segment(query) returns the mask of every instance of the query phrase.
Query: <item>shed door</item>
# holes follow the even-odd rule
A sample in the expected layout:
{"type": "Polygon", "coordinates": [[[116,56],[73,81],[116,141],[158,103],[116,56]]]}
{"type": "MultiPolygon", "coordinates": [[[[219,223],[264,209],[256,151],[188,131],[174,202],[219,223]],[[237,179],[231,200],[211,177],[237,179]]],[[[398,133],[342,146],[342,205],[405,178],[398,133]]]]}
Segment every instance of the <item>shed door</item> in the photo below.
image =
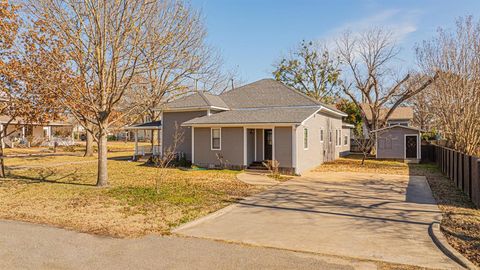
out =
{"type": "Polygon", "coordinates": [[[417,158],[417,136],[408,136],[407,134],[406,139],[405,145],[406,149],[406,158],[417,158]]]}

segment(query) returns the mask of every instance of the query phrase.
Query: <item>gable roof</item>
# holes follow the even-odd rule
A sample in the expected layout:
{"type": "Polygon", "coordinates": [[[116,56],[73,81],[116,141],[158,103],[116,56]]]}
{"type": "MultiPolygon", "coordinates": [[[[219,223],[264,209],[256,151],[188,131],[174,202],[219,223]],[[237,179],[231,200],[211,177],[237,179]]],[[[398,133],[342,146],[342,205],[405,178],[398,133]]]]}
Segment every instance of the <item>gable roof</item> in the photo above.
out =
{"type": "MultiPolygon", "coordinates": [[[[402,107],[398,107],[393,111],[388,120],[412,120],[413,118],[413,107],[404,106],[402,107]]],[[[367,119],[370,120],[372,119],[372,114],[368,104],[360,104],[360,105],[363,109],[364,112],[367,119]]],[[[384,118],[388,112],[390,110],[387,108],[381,108],[380,111],[380,118],[384,118]]]]}
{"type": "Polygon", "coordinates": [[[317,108],[321,106],[326,112],[341,116],[346,116],[346,114],[334,107],[322,103],[294,89],[289,87],[278,81],[271,79],[264,79],[230,90],[219,95],[215,95],[205,92],[198,92],[173,101],[165,105],[164,109],[170,110],[191,109],[203,109],[214,108],[222,110],[236,110],[266,108],[280,108],[301,107],[310,108],[315,107],[317,108]]]}
{"type": "Polygon", "coordinates": [[[227,109],[228,107],[222,99],[218,96],[210,93],[200,91],[195,93],[194,93],[175,100],[167,104],[166,104],[164,108],[168,109],[191,108],[209,108],[214,107],[223,108],[227,109]]]}
{"type": "Polygon", "coordinates": [[[396,128],[401,128],[413,130],[420,132],[424,132],[425,131],[419,128],[407,126],[401,125],[393,125],[391,126],[390,126],[374,130],[371,131],[372,133],[381,131],[396,128]]]}
{"type": "Polygon", "coordinates": [[[235,110],[225,111],[205,116],[192,119],[183,123],[182,126],[187,126],[209,124],[261,124],[278,123],[293,124],[300,123],[321,109],[319,105],[318,107],[294,107],[272,108],[261,108],[245,110],[235,110]]]}

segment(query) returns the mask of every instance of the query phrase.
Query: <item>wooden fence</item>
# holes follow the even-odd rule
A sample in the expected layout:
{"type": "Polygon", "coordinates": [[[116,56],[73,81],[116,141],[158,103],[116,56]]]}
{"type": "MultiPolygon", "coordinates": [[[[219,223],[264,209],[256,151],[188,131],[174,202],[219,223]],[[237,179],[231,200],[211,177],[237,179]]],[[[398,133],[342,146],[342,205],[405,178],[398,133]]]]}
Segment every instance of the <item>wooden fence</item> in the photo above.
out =
{"type": "MultiPolygon", "coordinates": [[[[468,155],[442,146],[434,145],[422,146],[425,150],[426,154],[425,158],[429,161],[435,162],[444,174],[450,179],[455,182],[456,186],[466,194],[479,209],[480,207],[480,158],[468,155]]],[[[423,158],[423,150],[422,152],[422,160],[423,158]]]]}

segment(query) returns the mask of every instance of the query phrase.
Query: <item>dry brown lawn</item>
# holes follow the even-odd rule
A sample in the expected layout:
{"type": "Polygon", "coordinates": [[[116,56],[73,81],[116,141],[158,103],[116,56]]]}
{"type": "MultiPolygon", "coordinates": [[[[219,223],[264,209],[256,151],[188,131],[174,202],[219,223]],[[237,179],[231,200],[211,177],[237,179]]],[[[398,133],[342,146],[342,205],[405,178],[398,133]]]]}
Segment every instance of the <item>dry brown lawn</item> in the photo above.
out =
{"type": "MultiPolygon", "coordinates": [[[[151,233],[168,234],[171,228],[219,209],[243,197],[259,191],[259,189],[236,180],[236,171],[183,171],[175,169],[167,169],[166,177],[161,179],[158,190],[154,187],[161,174],[158,168],[145,166],[141,163],[122,160],[108,160],[110,188],[96,188],[96,162],[91,162],[66,165],[48,166],[71,160],[71,156],[42,157],[27,161],[29,165],[41,164],[41,168],[18,169],[9,171],[9,177],[5,180],[0,180],[0,218],[18,220],[52,225],[83,232],[119,237],[135,237],[151,233]]],[[[5,160],[7,166],[16,166],[20,163],[13,159],[5,160]]],[[[110,155],[128,155],[132,152],[118,152],[110,155]]]]}
{"type": "Polygon", "coordinates": [[[326,172],[336,171],[377,173],[382,174],[417,175],[425,175],[439,207],[442,212],[442,217],[441,228],[449,243],[451,245],[479,267],[480,265],[480,209],[476,208],[466,195],[456,188],[455,184],[441,173],[434,164],[407,164],[401,161],[389,160],[378,160],[370,159],[366,160],[365,164],[361,166],[361,159],[357,156],[350,156],[352,157],[341,158],[333,162],[325,163],[318,167],[315,171],[326,172]]]}

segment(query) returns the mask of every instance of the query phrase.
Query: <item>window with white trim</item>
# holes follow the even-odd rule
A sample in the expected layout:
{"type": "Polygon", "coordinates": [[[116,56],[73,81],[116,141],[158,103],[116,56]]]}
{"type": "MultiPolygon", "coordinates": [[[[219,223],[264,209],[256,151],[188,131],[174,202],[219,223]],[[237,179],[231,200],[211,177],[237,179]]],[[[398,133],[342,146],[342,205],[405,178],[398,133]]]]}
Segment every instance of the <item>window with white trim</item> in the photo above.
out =
{"type": "Polygon", "coordinates": [[[347,146],[348,144],[348,135],[345,135],[344,138],[344,145],[347,146]]]}
{"type": "Polygon", "coordinates": [[[219,128],[212,128],[211,131],[211,150],[221,150],[221,129],[219,128]]]}
{"type": "Polygon", "coordinates": [[[320,132],[320,142],[324,142],[324,131],[321,127],[320,132]]]}
{"type": "Polygon", "coordinates": [[[335,137],[336,141],[335,139],[335,145],[338,146],[338,130],[335,130],[336,134],[335,132],[335,137]]]}
{"type": "Polygon", "coordinates": [[[306,128],[304,128],[304,149],[308,149],[308,129],[306,128]]]}

